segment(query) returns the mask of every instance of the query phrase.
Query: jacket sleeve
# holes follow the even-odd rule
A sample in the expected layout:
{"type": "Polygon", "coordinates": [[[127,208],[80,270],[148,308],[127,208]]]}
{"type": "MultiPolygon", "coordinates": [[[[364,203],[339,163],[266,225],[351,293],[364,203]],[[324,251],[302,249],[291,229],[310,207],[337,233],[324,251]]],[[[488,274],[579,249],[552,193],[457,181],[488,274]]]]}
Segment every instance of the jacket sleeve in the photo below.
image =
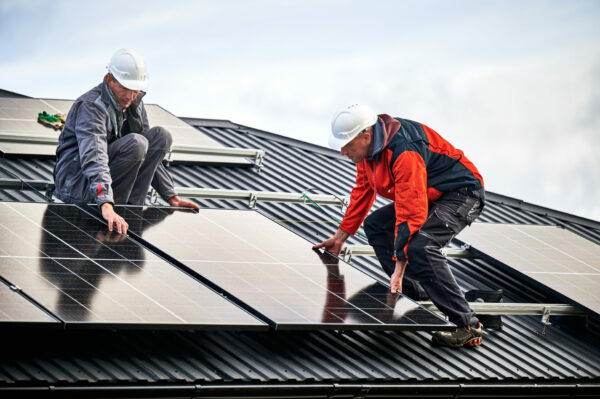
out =
{"type": "Polygon", "coordinates": [[[350,203],[343,220],[339,227],[344,231],[352,235],[356,233],[366,217],[376,198],[376,193],[373,187],[369,183],[364,168],[364,162],[360,162],[357,166],[356,184],[351,193],[350,203]]]}
{"type": "Polygon", "coordinates": [[[394,178],[396,227],[394,245],[394,250],[397,260],[406,260],[408,243],[413,234],[417,232],[427,219],[428,213],[427,180],[426,166],[422,158],[418,153],[411,151],[407,151],[400,154],[392,166],[392,170],[394,178]]]}
{"type": "Polygon", "coordinates": [[[107,146],[106,116],[104,112],[98,108],[98,106],[90,102],[85,102],[79,107],[75,124],[75,135],[77,140],[82,172],[89,183],[88,189],[91,194],[90,198],[95,198],[95,201],[99,206],[106,202],[113,202],[113,194],[111,186],[112,181],[110,173],[107,146]]]}
{"type": "MultiPolygon", "coordinates": [[[[174,188],[174,182],[170,174],[164,164],[161,161],[158,165],[152,180],[151,185],[158,193],[162,199],[166,201],[177,194],[174,188]]],[[[142,111],[143,133],[147,133],[150,129],[145,106],[144,107],[142,102],[142,111]]]]}

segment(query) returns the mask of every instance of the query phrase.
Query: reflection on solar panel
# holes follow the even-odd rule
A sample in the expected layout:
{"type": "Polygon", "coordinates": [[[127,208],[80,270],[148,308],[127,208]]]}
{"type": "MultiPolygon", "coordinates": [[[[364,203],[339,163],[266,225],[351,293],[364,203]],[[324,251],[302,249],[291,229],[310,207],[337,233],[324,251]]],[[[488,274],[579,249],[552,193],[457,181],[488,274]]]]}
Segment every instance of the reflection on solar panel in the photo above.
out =
{"type": "Polygon", "coordinates": [[[484,223],[474,223],[471,227],[466,229],[457,236],[458,240],[468,243],[474,248],[515,269],[594,311],[600,314],[600,246],[593,243],[567,230],[553,226],[515,225],[484,223]]]}
{"type": "Polygon", "coordinates": [[[6,324],[20,324],[25,323],[44,324],[59,324],[59,322],[18,293],[12,290],[4,283],[0,282],[0,326],[6,326],[6,324]]]}
{"type": "Polygon", "coordinates": [[[265,324],[125,236],[109,233],[104,225],[75,206],[22,203],[0,203],[0,275],[7,281],[18,286],[28,295],[69,325],[76,324],[129,327],[153,327],[166,326],[178,328],[268,328],[265,324]]]}
{"type": "MultiPolygon", "coordinates": [[[[391,295],[388,288],[336,258],[313,251],[309,243],[276,223],[253,211],[242,211],[202,209],[198,215],[174,211],[167,208],[151,208],[143,213],[143,239],[172,257],[257,311],[278,329],[331,328],[356,329],[448,329],[454,326],[405,297],[391,295]]],[[[126,220],[135,220],[140,214],[124,208],[118,210],[126,220]]],[[[141,221],[133,223],[139,226],[141,221]]]]}

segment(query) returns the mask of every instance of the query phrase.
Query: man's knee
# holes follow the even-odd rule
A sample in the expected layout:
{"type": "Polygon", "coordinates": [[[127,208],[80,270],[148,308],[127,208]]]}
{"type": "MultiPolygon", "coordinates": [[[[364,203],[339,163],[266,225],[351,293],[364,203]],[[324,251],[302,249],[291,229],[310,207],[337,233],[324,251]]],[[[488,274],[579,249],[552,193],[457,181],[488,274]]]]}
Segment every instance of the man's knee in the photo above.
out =
{"type": "Polygon", "coordinates": [[[166,129],[160,126],[155,126],[148,131],[147,135],[151,142],[153,146],[155,146],[158,148],[168,150],[172,145],[172,136],[170,132],[166,129]]]}
{"type": "Polygon", "coordinates": [[[147,139],[143,136],[139,134],[135,133],[131,133],[120,139],[124,141],[121,152],[127,154],[127,159],[133,161],[144,161],[147,152],[149,144],[147,139]]]}

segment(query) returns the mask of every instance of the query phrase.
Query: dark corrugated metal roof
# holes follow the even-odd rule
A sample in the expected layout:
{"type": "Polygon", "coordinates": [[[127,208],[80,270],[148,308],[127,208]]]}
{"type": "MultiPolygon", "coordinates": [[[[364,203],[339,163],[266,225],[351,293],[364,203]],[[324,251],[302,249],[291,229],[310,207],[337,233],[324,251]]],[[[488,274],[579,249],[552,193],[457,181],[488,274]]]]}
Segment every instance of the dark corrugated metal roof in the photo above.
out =
{"type": "MultiPolygon", "coordinates": [[[[9,336],[10,347],[0,360],[0,387],[33,386],[175,384],[318,384],[385,383],[407,387],[411,384],[421,384],[516,383],[531,385],[546,382],[571,384],[600,381],[600,345],[592,330],[597,329],[597,320],[591,320],[591,328],[586,329],[579,320],[553,320],[553,325],[543,337],[534,331],[542,329],[540,317],[503,317],[505,327],[500,331],[485,331],[484,346],[472,349],[454,350],[429,346],[430,335],[424,332],[174,332],[170,331],[148,332],[137,331],[103,332],[61,331],[40,334],[34,330],[9,336]]],[[[354,167],[330,150],[227,122],[187,119],[205,134],[227,146],[265,149],[267,153],[260,173],[251,168],[229,168],[220,166],[172,165],[170,169],[178,186],[242,189],[269,191],[348,194],[354,182],[354,167]]],[[[503,288],[505,302],[555,302],[551,292],[545,292],[481,259],[452,259],[450,263],[461,287],[466,290],[503,288]]],[[[480,220],[492,222],[560,225],[596,243],[600,243],[598,223],[489,193],[488,203],[480,220]]],[[[326,213],[310,204],[258,203],[259,211],[314,242],[332,234],[338,226],[331,218],[344,216],[338,206],[321,206],[326,213]]],[[[52,180],[53,160],[1,159],[0,176],[37,180],[52,180]]],[[[387,279],[373,257],[355,257],[352,262],[356,267],[383,281],[387,279]]],[[[33,192],[0,189],[0,200],[36,201],[33,192]]],[[[248,207],[244,201],[200,200],[203,206],[242,208],[248,207]]],[[[356,235],[351,242],[366,244],[365,238],[356,235]]],[[[457,389],[455,385],[447,385],[450,391],[457,389]]],[[[386,202],[378,199],[378,206],[386,202]]]]}

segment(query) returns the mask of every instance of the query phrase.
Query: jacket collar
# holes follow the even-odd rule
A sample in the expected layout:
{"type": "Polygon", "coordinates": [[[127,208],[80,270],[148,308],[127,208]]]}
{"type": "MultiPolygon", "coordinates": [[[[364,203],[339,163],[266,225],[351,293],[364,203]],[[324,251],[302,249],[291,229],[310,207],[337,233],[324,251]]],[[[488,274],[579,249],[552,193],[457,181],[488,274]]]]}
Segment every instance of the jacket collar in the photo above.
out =
{"type": "Polygon", "coordinates": [[[378,115],[378,120],[373,129],[373,139],[367,160],[372,160],[377,158],[379,153],[389,144],[395,135],[400,129],[401,123],[387,114],[378,115]]]}

